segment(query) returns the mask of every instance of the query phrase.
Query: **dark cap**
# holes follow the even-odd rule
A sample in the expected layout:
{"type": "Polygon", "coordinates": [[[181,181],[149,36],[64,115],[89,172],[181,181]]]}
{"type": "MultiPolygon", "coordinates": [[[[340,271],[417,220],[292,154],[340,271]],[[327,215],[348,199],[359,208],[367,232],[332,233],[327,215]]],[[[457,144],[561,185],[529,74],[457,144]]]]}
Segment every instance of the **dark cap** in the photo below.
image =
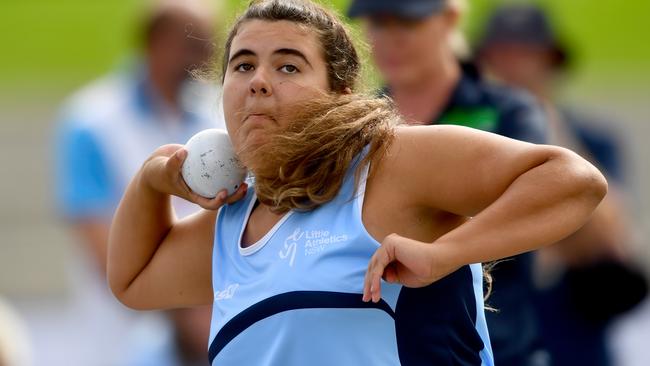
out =
{"type": "Polygon", "coordinates": [[[369,16],[388,15],[402,18],[415,19],[425,18],[444,9],[448,0],[353,0],[348,12],[348,16],[352,18],[359,17],[369,16]]]}
{"type": "Polygon", "coordinates": [[[566,50],[557,37],[552,28],[549,19],[542,9],[533,5],[518,4],[520,5],[506,5],[497,8],[489,19],[483,36],[477,47],[478,53],[493,45],[509,43],[544,46],[547,47],[556,54],[556,62],[557,66],[565,65],[566,60],[566,50]]]}

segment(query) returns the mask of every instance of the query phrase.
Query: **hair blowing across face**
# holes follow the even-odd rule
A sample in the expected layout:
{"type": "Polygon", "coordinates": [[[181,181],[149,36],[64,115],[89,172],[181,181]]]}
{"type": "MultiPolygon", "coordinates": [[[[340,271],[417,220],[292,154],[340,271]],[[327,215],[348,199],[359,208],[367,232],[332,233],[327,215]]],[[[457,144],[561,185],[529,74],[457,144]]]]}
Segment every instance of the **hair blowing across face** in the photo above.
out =
{"type": "Polygon", "coordinates": [[[263,144],[238,151],[241,162],[255,175],[255,189],[258,199],[279,213],[294,209],[311,210],[331,200],[338,194],[345,176],[353,160],[368,145],[368,152],[356,171],[357,181],[362,167],[385,152],[392,138],[393,128],[400,120],[388,100],[348,93],[355,87],[360,71],[359,58],[348,32],[342,22],[328,10],[308,0],[258,0],[251,2],[249,7],[237,20],[227,38],[223,57],[222,80],[225,75],[232,42],[242,25],[251,20],[278,21],[290,21],[316,33],[321,44],[322,52],[328,71],[329,91],[324,91],[320,97],[290,105],[284,118],[290,122],[285,126],[274,130],[263,144]]]}

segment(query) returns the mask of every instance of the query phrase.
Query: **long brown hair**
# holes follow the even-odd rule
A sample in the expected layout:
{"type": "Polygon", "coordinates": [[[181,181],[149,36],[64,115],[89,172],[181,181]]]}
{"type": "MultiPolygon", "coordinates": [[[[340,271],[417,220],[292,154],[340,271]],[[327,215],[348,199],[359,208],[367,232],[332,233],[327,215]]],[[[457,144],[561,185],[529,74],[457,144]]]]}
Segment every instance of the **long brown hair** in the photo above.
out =
{"type": "Polygon", "coordinates": [[[277,212],[285,212],[291,209],[310,210],[331,200],[338,194],[346,174],[354,160],[365,147],[369,146],[367,153],[357,166],[354,180],[358,182],[360,169],[373,160],[381,158],[393,138],[393,127],[401,121],[386,100],[366,97],[356,94],[331,95],[299,104],[298,112],[292,116],[290,125],[278,133],[273,134],[265,143],[240,153],[243,162],[255,175],[255,190],[259,199],[277,212]]]}
{"type": "Polygon", "coordinates": [[[369,146],[367,154],[355,173],[358,179],[360,169],[367,163],[378,158],[388,147],[392,139],[393,127],[401,121],[388,100],[354,93],[360,72],[359,57],[346,26],[330,11],[319,5],[307,0],[257,0],[251,2],[250,6],[236,21],[226,40],[221,70],[224,79],[232,42],[242,25],[249,20],[288,21],[299,24],[317,35],[328,71],[329,92],[324,93],[321,97],[291,106],[288,125],[271,133],[267,142],[251,149],[238,152],[243,164],[254,174],[256,197],[279,213],[293,209],[310,210],[330,201],[338,194],[344,178],[354,159],[361,153],[365,146],[369,146]]]}

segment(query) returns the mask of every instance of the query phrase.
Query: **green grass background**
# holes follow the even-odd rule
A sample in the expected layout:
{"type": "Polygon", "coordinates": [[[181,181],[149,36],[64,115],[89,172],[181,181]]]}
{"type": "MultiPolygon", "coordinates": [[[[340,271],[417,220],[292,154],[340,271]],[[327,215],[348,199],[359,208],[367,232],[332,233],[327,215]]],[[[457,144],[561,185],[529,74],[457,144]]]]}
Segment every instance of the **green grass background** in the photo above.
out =
{"type": "MultiPolygon", "coordinates": [[[[138,21],[143,2],[134,0],[1,0],[0,5],[0,96],[63,94],[92,78],[113,68],[123,57],[134,49],[138,21]]],[[[571,46],[576,57],[574,83],[586,90],[595,85],[603,86],[618,83],[642,86],[650,81],[650,22],[647,18],[650,13],[650,0],[545,0],[540,1],[551,13],[558,28],[571,46]]],[[[485,16],[493,6],[504,1],[486,0],[470,0],[470,11],[466,17],[464,26],[471,40],[479,35],[485,16]]],[[[245,6],[246,2],[229,0],[224,4],[220,23],[222,27],[231,22],[237,10],[245,6]]],[[[330,0],[331,4],[344,13],[348,0],[330,0]]]]}

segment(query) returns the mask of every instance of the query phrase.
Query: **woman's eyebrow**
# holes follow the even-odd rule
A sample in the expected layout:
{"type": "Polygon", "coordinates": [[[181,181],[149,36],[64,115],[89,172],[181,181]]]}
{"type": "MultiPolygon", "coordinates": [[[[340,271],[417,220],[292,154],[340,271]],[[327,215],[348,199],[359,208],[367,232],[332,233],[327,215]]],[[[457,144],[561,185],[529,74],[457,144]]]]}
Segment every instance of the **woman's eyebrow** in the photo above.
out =
{"type": "Polygon", "coordinates": [[[274,54],[289,55],[293,55],[303,59],[305,63],[306,63],[312,68],[314,68],[303,53],[296,49],[290,48],[282,48],[280,49],[276,50],[275,49],[274,54]]]}
{"type": "Polygon", "coordinates": [[[235,59],[239,57],[246,56],[256,56],[256,54],[252,51],[248,49],[241,49],[239,50],[231,56],[228,62],[229,64],[235,59]]]}

